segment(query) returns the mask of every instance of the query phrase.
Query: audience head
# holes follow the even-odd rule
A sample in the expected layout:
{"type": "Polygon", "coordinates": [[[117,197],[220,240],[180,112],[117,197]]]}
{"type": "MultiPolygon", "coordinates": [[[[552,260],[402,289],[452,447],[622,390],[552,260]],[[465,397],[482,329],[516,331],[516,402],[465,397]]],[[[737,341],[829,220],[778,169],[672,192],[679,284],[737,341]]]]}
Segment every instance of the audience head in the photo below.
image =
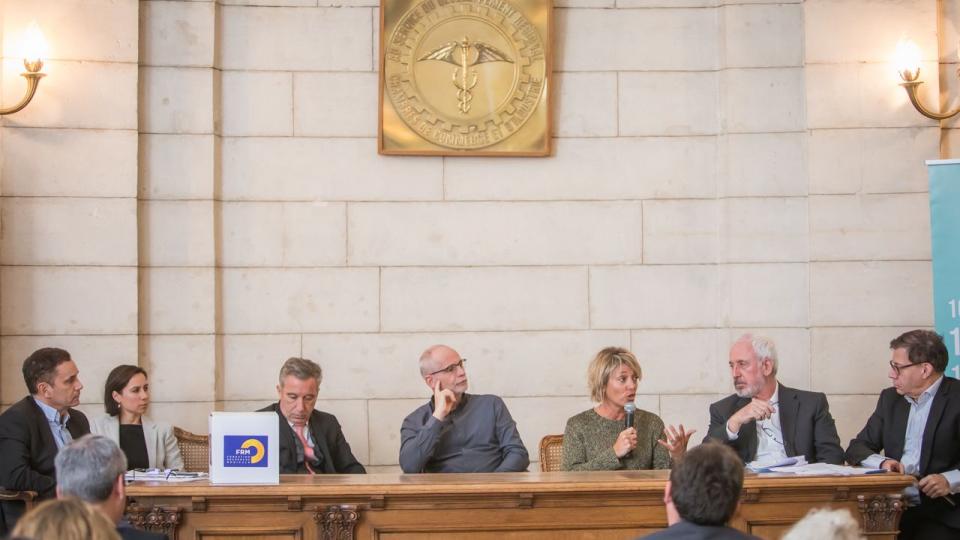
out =
{"type": "Polygon", "coordinates": [[[59,451],[55,459],[55,465],[58,497],[75,497],[92,504],[98,505],[105,514],[117,523],[122,516],[125,504],[125,490],[124,477],[127,467],[126,457],[118,445],[107,437],[96,435],[86,435],[74,440],[59,451]]]}
{"type": "Polygon", "coordinates": [[[111,416],[123,416],[123,412],[134,415],[138,418],[144,414],[149,404],[149,385],[146,371],[138,366],[128,365],[121,365],[114,368],[107,377],[104,390],[104,404],[106,412],[111,416]]]}
{"type": "Polygon", "coordinates": [[[30,393],[55,409],[64,410],[69,407],[76,406],[79,402],[79,397],[83,386],[78,377],[79,370],[67,351],[57,348],[42,348],[35,351],[24,361],[22,369],[25,383],[30,393]]]}
{"type": "Polygon", "coordinates": [[[64,498],[45,501],[23,516],[18,522],[12,533],[12,537],[21,537],[33,540],[117,540],[121,539],[114,525],[104,515],[80,499],[74,498],[64,498]]]}
{"type": "Polygon", "coordinates": [[[290,422],[298,426],[306,425],[315,407],[318,396],[319,385],[322,380],[322,369],[318,364],[308,359],[303,358],[291,357],[282,366],[279,375],[279,382],[277,388],[281,413],[290,422]]]}
{"type": "Polygon", "coordinates": [[[607,347],[597,353],[588,367],[588,386],[590,390],[592,400],[596,402],[605,402],[609,405],[618,408],[623,408],[624,404],[635,401],[638,384],[642,376],[641,368],[635,355],[626,349],[618,347],[607,347]]]}
{"type": "Polygon", "coordinates": [[[419,362],[420,373],[428,387],[433,389],[438,382],[441,390],[450,389],[458,398],[468,390],[468,381],[463,359],[457,351],[446,345],[434,345],[425,350],[420,357],[419,362]]]}
{"type": "Polygon", "coordinates": [[[716,442],[708,442],[687,451],[683,459],[678,462],[670,472],[670,481],[667,485],[665,496],[669,514],[671,504],[681,519],[703,526],[721,526],[726,524],[734,514],[737,508],[744,478],[744,467],[739,457],[731,448],[716,442]]]}
{"type": "Polygon", "coordinates": [[[814,509],[798,522],[783,536],[783,540],[860,540],[864,538],[860,531],[859,523],[853,517],[849,511],[845,509],[832,510],[828,509],[814,509]]]}
{"type": "Polygon", "coordinates": [[[936,380],[940,377],[947,367],[948,359],[948,352],[941,336],[932,331],[919,329],[906,332],[891,341],[890,346],[892,353],[888,375],[899,394],[917,397],[936,380]]]}
{"type": "Polygon", "coordinates": [[[765,388],[772,391],[775,386],[778,367],[778,358],[775,344],[771,338],[749,334],[745,334],[734,342],[729,353],[729,364],[736,393],[741,398],[753,398],[765,388]]]}

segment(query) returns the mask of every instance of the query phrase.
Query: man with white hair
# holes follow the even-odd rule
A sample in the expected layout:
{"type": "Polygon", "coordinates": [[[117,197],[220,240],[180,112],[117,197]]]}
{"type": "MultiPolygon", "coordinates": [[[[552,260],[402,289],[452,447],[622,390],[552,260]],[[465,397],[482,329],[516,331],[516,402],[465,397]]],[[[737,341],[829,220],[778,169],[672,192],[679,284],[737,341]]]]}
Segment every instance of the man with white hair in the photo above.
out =
{"type": "Polygon", "coordinates": [[[732,345],[729,355],[729,365],[736,393],[710,405],[711,423],[704,441],[714,439],[731,446],[745,462],[769,463],[789,457],[804,456],[809,463],[819,462],[843,464],[844,455],[826,397],[823,393],[793,389],[780,384],[776,378],[778,362],[775,344],[770,338],[745,334],[732,345]]]}

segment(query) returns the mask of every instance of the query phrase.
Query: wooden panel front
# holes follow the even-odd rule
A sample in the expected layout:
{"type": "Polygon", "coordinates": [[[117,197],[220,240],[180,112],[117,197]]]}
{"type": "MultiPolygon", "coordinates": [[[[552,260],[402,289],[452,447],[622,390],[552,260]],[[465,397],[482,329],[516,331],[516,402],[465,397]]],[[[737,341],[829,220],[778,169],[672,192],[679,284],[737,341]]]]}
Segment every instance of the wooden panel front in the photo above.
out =
{"type": "MultiPolygon", "coordinates": [[[[668,526],[662,500],[667,471],[422,475],[359,475],[283,476],[278,486],[212,486],[205,482],[173,485],[134,483],[126,489],[137,509],[139,522],[165,523],[172,538],[183,540],[235,540],[246,538],[298,540],[357,539],[401,540],[423,538],[475,540],[501,538],[513,540],[554,539],[624,540],[647,534],[668,526]]],[[[764,538],[775,539],[812,508],[825,506],[848,508],[872,538],[895,538],[900,508],[899,493],[912,479],[899,475],[874,475],[854,477],[747,477],[740,510],[730,525],[764,538]]]]}

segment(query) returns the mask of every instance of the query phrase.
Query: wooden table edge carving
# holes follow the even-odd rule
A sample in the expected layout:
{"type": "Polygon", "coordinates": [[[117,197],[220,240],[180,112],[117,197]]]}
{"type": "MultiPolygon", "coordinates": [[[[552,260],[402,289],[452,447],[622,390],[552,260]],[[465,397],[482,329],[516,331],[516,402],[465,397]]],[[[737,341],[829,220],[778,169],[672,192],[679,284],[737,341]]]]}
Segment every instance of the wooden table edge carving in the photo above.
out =
{"type": "MultiPolygon", "coordinates": [[[[667,526],[662,497],[669,471],[612,471],[608,472],[404,475],[400,474],[283,476],[279,485],[257,486],[210,485],[207,481],[173,484],[136,482],[127,486],[132,522],[167,534],[172,538],[226,538],[247,533],[306,539],[369,539],[455,538],[459,535],[490,539],[514,530],[532,538],[566,530],[564,538],[577,538],[579,530],[599,538],[630,538],[667,526]]],[[[775,537],[812,508],[823,506],[850,509],[869,537],[894,539],[904,505],[899,492],[913,481],[909,476],[890,474],[846,477],[746,476],[740,511],[730,525],[766,537],[775,537]]]]}

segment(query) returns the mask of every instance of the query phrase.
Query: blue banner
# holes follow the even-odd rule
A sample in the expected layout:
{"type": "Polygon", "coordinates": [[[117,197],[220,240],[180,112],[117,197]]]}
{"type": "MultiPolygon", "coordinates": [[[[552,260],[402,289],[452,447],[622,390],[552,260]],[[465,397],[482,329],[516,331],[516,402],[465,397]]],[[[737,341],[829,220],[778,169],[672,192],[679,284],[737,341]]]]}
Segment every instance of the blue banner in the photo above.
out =
{"type": "Polygon", "coordinates": [[[927,162],[929,174],[930,212],[931,222],[934,310],[936,331],[943,336],[949,355],[947,374],[955,378],[960,378],[960,160],[932,160],[927,162]]]}

